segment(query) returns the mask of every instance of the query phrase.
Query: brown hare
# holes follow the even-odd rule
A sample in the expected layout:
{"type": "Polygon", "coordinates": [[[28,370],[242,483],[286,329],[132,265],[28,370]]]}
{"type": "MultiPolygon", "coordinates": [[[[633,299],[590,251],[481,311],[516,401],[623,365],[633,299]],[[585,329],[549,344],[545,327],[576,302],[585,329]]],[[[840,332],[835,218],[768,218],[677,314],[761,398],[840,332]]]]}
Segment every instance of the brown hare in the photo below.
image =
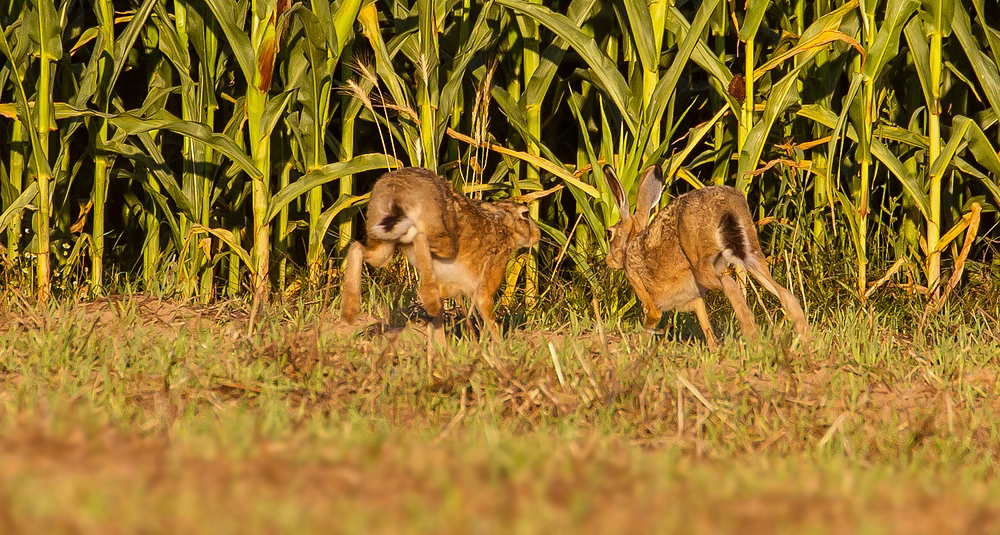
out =
{"type": "Polygon", "coordinates": [[[708,290],[721,289],[732,305],[744,334],[752,339],[757,335],[757,327],[754,318],[736,281],[724,272],[728,264],[742,266],[769,291],[777,296],[804,344],[810,339],[809,326],[799,302],[793,294],[776,282],[770,275],[744,195],[735,188],[724,186],[705,187],[679,196],[650,221],[650,211],[659,201],[663,188],[661,168],[656,165],[647,168],[640,182],[634,214],[630,212],[627,194],[610,165],[605,165],[604,170],[606,181],[618,205],[621,220],[609,230],[609,252],[605,260],[612,269],[623,269],[645,311],[644,328],[648,331],[655,329],[664,311],[673,309],[694,310],[710,348],[718,347],[702,296],[708,290]]]}
{"type": "Polygon", "coordinates": [[[494,294],[504,275],[506,263],[517,250],[533,246],[539,239],[539,227],[530,217],[528,206],[509,201],[497,202],[475,201],[453,190],[449,182],[432,171],[412,167],[387,172],[374,184],[366,212],[367,246],[353,241],[347,254],[342,292],[342,320],[353,323],[360,311],[362,261],[376,267],[383,267],[389,263],[397,249],[401,250],[416,269],[419,279],[419,294],[424,308],[433,319],[428,344],[437,330],[439,339],[443,341],[441,299],[462,295],[470,295],[487,328],[495,334],[494,294]]]}

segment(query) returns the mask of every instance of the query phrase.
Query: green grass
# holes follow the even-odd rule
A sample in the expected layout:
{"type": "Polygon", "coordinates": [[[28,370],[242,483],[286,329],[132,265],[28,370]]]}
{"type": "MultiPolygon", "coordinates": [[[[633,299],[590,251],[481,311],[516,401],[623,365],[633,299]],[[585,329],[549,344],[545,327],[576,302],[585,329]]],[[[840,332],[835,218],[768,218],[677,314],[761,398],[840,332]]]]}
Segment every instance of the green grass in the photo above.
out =
{"type": "Polygon", "coordinates": [[[631,323],[604,322],[605,343],[586,315],[558,326],[529,323],[496,342],[452,337],[450,351],[428,379],[420,325],[377,331],[349,329],[334,321],[336,306],[300,301],[267,309],[254,335],[246,338],[246,311],[238,304],[199,309],[137,296],[44,308],[7,306],[2,311],[0,363],[0,531],[7,533],[372,533],[536,533],[569,532],[776,533],[986,533],[1000,528],[1000,488],[995,479],[1000,431],[996,417],[1000,343],[993,323],[975,321],[974,307],[946,312],[917,331],[916,322],[851,308],[814,317],[816,340],[808,354],[782,345],[787,329],[780,324],[755,343],[743,341],[720,306],[714,316],[726,342],[714,355],[684,327],[654,344],[631,323]],[[564,382],[557,375],[548,343],[555,349],[564,382]]]}

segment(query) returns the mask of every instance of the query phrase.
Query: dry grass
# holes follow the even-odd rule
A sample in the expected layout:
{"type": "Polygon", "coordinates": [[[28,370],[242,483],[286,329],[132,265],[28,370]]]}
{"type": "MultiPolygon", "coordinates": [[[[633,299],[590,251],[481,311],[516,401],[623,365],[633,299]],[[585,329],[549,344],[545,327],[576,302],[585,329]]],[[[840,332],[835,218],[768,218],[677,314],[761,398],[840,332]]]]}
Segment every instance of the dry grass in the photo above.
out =
{"type": "Polygon", "coordinates": [[[768,341],[745,345],[738,336],[712,355],[698,343],[663,341],[654,346],[640,336],[606,325],[604,336],[580,327],[510,332],[505,340],[482,345],[466,338],[452,339],[451,355],[426,379],[422,337],[416,328],[347,329],[331,320],[327,308],[306,305],[269,311],[254,337],[245,338],[245,314],[237,307],[203,308],[131,298],[43,309],[5,308],[0,340],[0,533],[299,533],[471,533],[601,532],[742,533],[993,533],[1000,529],[1000,489],[995,480],[1000,430],[996,421],[999,343],[990,330],[970,324],[953,331],[945,322],[923,335],[852,312],[818,322],[814,351],[806,355],[768,341]],[[556,374],[550,341],[563,378],[556,374]]]}

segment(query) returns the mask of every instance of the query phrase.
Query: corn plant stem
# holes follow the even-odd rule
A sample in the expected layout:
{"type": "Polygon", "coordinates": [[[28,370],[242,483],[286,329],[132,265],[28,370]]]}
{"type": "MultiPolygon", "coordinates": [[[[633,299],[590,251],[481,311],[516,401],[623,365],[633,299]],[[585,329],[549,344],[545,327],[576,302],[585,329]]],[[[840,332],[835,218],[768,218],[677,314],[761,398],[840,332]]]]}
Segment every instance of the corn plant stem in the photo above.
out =
{"type": "MultiPolygon", "coordinates": [[[[668,8],[666,0],[654,0],[647,4],[653,27],[654,52],[658,61],[662,45],[666,16],[668,8]]],[[[659,70],[658,65],[643,66],[643,112],[648,109],[654,90],[659,80],[659,70]]],[[[650,136],[646,151],[651,153],[660,143],[661,133],[659,117],[646,117],[650,124],[650,136]]]]}
{"type": "MultiPolygon", "coordinates": [[[[284,290],[286,286],[286,277],[288,250],[288,242],[289,236],[288,232],[289,212],[287,204],[279,210],[275,229],[278,260],[277,287],[279,291],[284,290]]],[[[282,169],[279,178],[279,190],[289,185],[290,181],[290,176],[293,165],[291,158],[286,158],[286,162],[282,169]]],[[[293,155],[297,150],[293,140],[291,143],[290,151],[293,155]]]]}
{"type": "MultiPolygon", "coordinates": [[[[942,35],[940,29],[935,29],[931,35],[929,61],[931,80],[931,94],[932,100],[928,117],[929,145],[929,164],[933,165],[940,155],[941,149],[940,114],[940,84],[942,64],[942,35]]],[[[938,293],[937,286],[940,278],[941,258],[940,252],[936,251],[939,240],[942,221],[941,206],[941,196],[943,168],[939,172],[930,176],[929,199],[931,212],[927,224],[927,236],[926,240],[928,251],[927,266],[928,288],[933,289],[936,296],[938,293]]]]}
{"type": "MultiPolygon", "coordinates": [[[[348,105],[350,97],[344,97],[341,107],[343,114],[341,135],[342,161],[347,161],[354,157],[355,126],[356,116],[348,114],[348,105]]],[[[339,251],[345,251],[353,239],[353,223],[349,211],[340,216],[338,243],[339,251]]],[[[346,175],[339,180],[339,196],[354,195],[354,184],[353,175],[346,175]]],[[[344,57],[353,59],[353,47],[349,46],[344,49],[344,57]]]]}
{"type": "MultiPolygon", "coordinates": [[[[812,190],[814,207],[818,209],[826,205],[828,197],[827,189],[829,184],[828,179],[830,170],[827,155],[822,147],[815,147],[812,152],[813,185],[812,190]]],[[[818,245],[825,244],[826,234],[822,217],[814,217],[812,225],[813,242],[818,245]]],[[[814,6],[813,19],[818,19],[829,11],[828,0],[817,0],[814,6]]],[[[818,68],[829,61],[829,52],[824,49],[818,53],[815,63],[818,68]]],[[[818,124],[813,124],[812,133],[815,139],[822,137],[825,128],[818,124]]]]}
{"type": "MultiPolygon", "coordinates": [[[[745,52],[744,56],[745,62],[745,97],[741,110],[741,114],[738,131],[737,152],[742,153],[748,135],[753,126],[754,98],[754,82],[753,78],[754,68],[754,39],[752,36],[745,44],[745,52]]],[[[750,185],[751,180],[746,180],[744,187],[744,194],[750,185]]],[[[742,176],[737,179],[742,181],[742,176]]]]}
{"type": "MultiPolygon", "coordinates": [[[[47,169],[37,169],[38,192],[36,204],[37,208],[35,228],[37,242],[36,275],[37,298],[41,302],[47,302],[51,295],[50,280],[50,235],[49,222],[51,218],[50,191],[50,177],[47,169]]],[[[36,131],[39,139],[39,157],[48,161],[49,153],[48,147],[49,127],[51,120],[52,98],[51,82],[52,82],[51,61],[43,51],[40,58],[40,64],[38,86],[36,131]]]]}
{"type": "MultiPolygon", "coordinates": [[[[23,125],[20,121],[14,121],[12,125],[11,136],[10,162],[8,176],[9,185],[15,198],[23,189],[25,155],[28,143],[23,125]]],[[[18,257],[19,250],[19,244],[21,237],[22,216],[16,213],[7,229],[7,247],[8,257],[12,260],[18,257]]]]}
{"type": "MultiPolygon", "coordinates": [[[[255,52],[257,67],[248,85],[246,108],[251,159],[260,176],[253,177],[251,186],[253,227],[251,260],[253,264],[252,283],[253,298],[252,319],[261,305],[267,301],[269,286],[270,248],[270,226],[266,218],[270,196],[270,136],[264,131],[263,115],[267,107],[270,73],[263,70],[272,68],[274,57],[265,57],[267,53],[274,54],[276,46],[276,17],[273,4],[262,10],[257,4],[259,0],[253,0],[251,7],[253,13],[251,39],[255,52]]],[[[249,328],[252,332],[253,318],[249,328]]]]}
{"type": "Polygon", "coordinates": [[[234,253],[228,255],[227,270],[226,295],[230,298],[234,298],[238,296],[240,291],[240,258],[234,253]]]}
{"type": "MultiPolygon", "coordinates": [[[[572,238],[574,242],[574,247],[579,251],[587,251],[591,250],[592,244],[590,238],[590,226],[585,224],[580,226],[576,233],[571,236],[567,236],[568,239],[572,238]]],[[[579,144],[576,153],[576,169],[583,169],[589,162],[589,157],[586,149],[583,144],[579,144]]],[[[586,94],[584,91],[582,94],[586,94]]]]}
{"type": "Polygon", "coordinates": [[[423,167],[436,171],[438,166],[438,155],[435,141],[437,96],[438,58],[438,40],[434,4],[431,0],[418,0],[418,36],[420,56],[418,60],[418,86],[417,97],[420,123],[419,132],[422,163],[423,167]]]}
{"type": "MultiPolygon", "coordinates": [[[[326,160],[325,156],[324,139],[325,129],[322,125],[326,124],[325,116],[328,108],[324,105],[329,88],[325,83],[318,99],[321,103],[317,107],[318,113],[324,116],[315,120],[314,125],[313,148],[313,160],[307,170],[311,171],[321,168],[326,160]]],[[[308,246],[307,257],[308,275],[310,283],[315,285],[319,283],[320,259],[323,255],[322,238],[314,239],[310,238],[308,246]]],[[[314,235],[311,231],[320,225],[320,218],[322,211],[322,187],[318,186],[309,190],[306,201],[309,220],[310,236],[314,235]]]]}
{"type": "MultiPolygon", "coordinates": [[[[198,142],[202,145],[200,178],[202,182],[201,193],[201,224],[206,227],[211,227],[212,194],[214,186],[212,174],[214,167],[214,149],[209,145],[198,142]]],[[[210,68],[203,68],[200,75],[206,77],[199,82],[199,92],[202,96],[201,102],[206,104],[202,112],[202,122],[214,131],[217,106],[211,99],[205,96],[213,93],[216,79],[211,73],[215,72],[210,68]]],[[[218,49],[217,24],[207,24],[210,19],[206,17],[201,37],[206,51],[207,61],[217,56],[218,49]]],[[[209,298],[213,295],[214,273],[214,262],[208,261],[202,270],[201,287],[202,295],[209,298]]],[[[209,8],[202,3],[204,13],[210,12],[209,8]]]]}
{"type": "MultiPolygon", "coordinates": [[[[504,292],[501,299],[501,304],[508,307],[513,301],[514,293],[516,289],[516,284],[525,263],[524,255],[518,255],[514,260],[508,263],[506,271],[504,292]]],[[[512,59],[515,71],[508,81],[507,90],[509,95],[520,95],[522,86],[521,81],[520,70],[524,64],[522,58],[516,56],[512,59]]],[[[508,48],[515,56],[519,51],[522,55],[525,48],[515,46],[520,37],[516,24],[509,25],[505,38],[507,42],[503,45],[508,48]]],[[[520,166],[513,166],[511,170],[512,175],[511,182],[514,195],[520,195],[520,166]]]]}
{"type": "MultiPolygon", "coordinates": [[[[469,129],[462,128],[462,122],[465,115],[465,92],[462,86],[457,89],[458,93],[449,121],[449,126],[456,131],[469,131],[469,129]]],[[[464,43],[468,42],[472,27],[471,11],[472,5],[471,0],[462,0],[461,12],[461,17],[459,21],[459,42],[464,43]]],[[[447,151],[447,156],[449,161],[461,161],[461,143],[456,139],[449,139],[447,151]]]]}
{"type": "MultiPolygon", "coordinates": [[[[94,180],[92,197],[93,207],[93,227],[91,239],[92,247],[91,255],[92,267],[90,289],[92,297],[103,292],[105,218],[105,207],[108,191],[109,163],[105,148],[108,141],[108,124],[105,118],[94,118],[99,124],[97,135],[97,142],[93,148],[95,153],[94,162],[94,180]]],[[[106,112],[111,88],[106,86],[106,80],[109,75],[114,51],[113,7],[110,0],[99,0],[96,6],[99,17],[99,30],[103,37],[103,45],[102,56],[98,64],[99,93],[98,97],[100,109],[106,112]]]]}
{"type": "MultiPolygon", "coordinates": [[[[208,172],[211,166],[212,154],[209,148],[205,147],[203,154],[204,154],[202,162],[203,166],[202,172],[204,175],[201,179],[203,183],[201,190],[201,224],[206,227],[210,227],[211,219],[211,197],[213,184],[208,172]]],[[[213,292],[214,269],[212,261],[207,261],[201,268],[201,279],[200,292],[204,301],[210,300],[213,292]]],[[[214,126],[214,110],[210,109],[205,109],[205,125],[214,126]]]]}
{"type": "MultiPolygon", "coordinates": [[[[160,221],[154,207],[142,217],[145,223],[146,237],[143,246],[143,281],[146,291],[151,291],[154,289],[159,289],[159,279],[157,276],[157,265],[159,261],[160,249],[160,238],[159,233],[160,221]]],[[[154,180],[152,181],[151,187],[159,189],[154,180]]]]}
{"type": "MultiPolygon", "coordinates": [[[[814,207],[818,208],[822,207],[826,204],[828,179],[829,165],[826,153],[821,149],[818,150],[814,149],[812,156],[813,179],[812,194],[814,207]]],[[[819,245],[825,243],[826,235],[823,216],[813,218],[812,226],[813,242],[819,245]]]]}
{"type": "MultiPolygon", "coordinates": [[[[525,16],[522,20],[527,31],[522,35],[522,59],[524,83],[524,89],[528,88],[529,82],[540,64],[540,59],[538,46],[539,40],[539,31],[538,24],[535,20],[525,16]]],[[[526,152],[534,156],[540,156],[540,149],[537,142],[541,137],[541,102],[526,102],[526,115],[529,138],[526,142],[526,152]]],[[[537,303],[538,287],[538,269],[537,262],[538,246],[536,245],[527,253],[525,275],[525,292],[526,308],[531,311],[537,303]]],[[[540,174],[538,168],[529,164],[526,168],[525,177],[530,184],[540,184],[540,174]]],[[[537,220],[539,213],[539,202],[532,202],[529,208],[530,216],[537,220]]],[[[542,0],[530,0],[534,3],[540,4],[542,0]]]]}
{"type": "MultiPolygon", "coordinates": [[[[590,232],[591,228],[589,225],[582,225],[578,231],[572,236],[575,241],[575,246],[578,251],[589,251],[592,247],[597,247],[596,240],[592,240],[590,232]]],[[[588,152],[584,144],[578,144],[576,162],[577,169],[582,169],[590,163],[588,152]]],[[[581,103],[581,108],[584,108],[586,103],[593,100],[591,95],[592,89],[590,84],[586,81],[582,81],[580,87],[581,103]]],[[[592,31],[591,27],[586,27],[584,31],[592,31]]]]}
{"type": "MultiPolygon", "coordinates": [[[[870,150],[861,151],[859,158],[860,173],[858,190],[855,195],[855,207],[858,213],[856,253],[858,258],[858,267],[857,278],[859,293],[863,300],[867,287],[867,225],[869,210],[869,200],[871,180],[870,176],[872,164],[870,150]]],[[[872,125],[875,119],[874,114],[873,89],[874,81],[867,80],[862,83],[862,97],[863,115],[862,134],[869,147],[872,139],[872,125]]],[[[862,66],[858,57],[855,62],[859,73],[862,66]]]]}
{"type": "MultiPolygon", "coordinates": [[[[311,284],[318,284],[319,280],[320,264],[319,260],[322,255],[322,240],[314,240],[310,239],[307,254],[308,278],[311,284]]],[[[318,227],[320,223],[320,215],[322,211],[322,187],[315,187],[308,192],[306,201],[310,230],[318,227]]]]}
{"type": "Polygon", "coordinates": [[[108,130],[106,119],[101,118],[95,118],[101,123],[97,133],[99,141],[95,148],[94,173],[94,180],[92,197],[93,207],[93,227],[91,239],[92,243],[91,259],[92,265],[90,287],[90,292],[92,296],[100,295],[103,291],[104,252],[105,220],[105,207],[108,191],[109,162],[103,148],[107,144],[108,130]]]}
{"type": "MultiPolygon", "coordinates": [[[[330,82],[328,77],[318,84],[314,82],[315,115],[313,122],[313,132],[312,161],[307,164],[307,173],[316,170],[326,163],[325,150],[325,140],[326,126],[329,120],[330,82]]],[[[320,259],[323,255],[322,238],[314,239],[312,231],[319,227],[322,210],[322,187],[318,186],[309,190],[306,196],[306,209],[308,214],[309,236],[306,257],[309,283],[315,286],[319,284],[320,259]]],[[[333,52],[328,50],[326,62],[327,72],[332,73],[336,58],[333,52]]],[[[316,4],[312,2],[313,12],[319,16],[321,15],[316,4]]]]}
{"type": "MultiPolygon", "coordinates": [[[[794,7],[796,35],[801,36],[805,27],[804,19],[805,15],[805,0],[795,0],[794,7]]],[[[796,81],[797,91],[801,94],[804,87],[804,82],[801,77],[796,81]]],[[[797,68],[801,61],[800,55],[794,56],[794,64],[797,68]]]]}
{"type": "MultiPolygon", "coordinates": [[[[181,286],[182,294],[187,299],[194,292],[190,282],[192,277],[200,271],[200,265],[201,247],[195,246],[184,249],[187,253],[187,258],[180,258],[179,262],[185,265],[183,272],[187,274],[181,286]]],[[[181,49],[185,52],[189,50],[189,38],[187,28],[186,6],[183,1],[175,0],[174,21],[175,27],[181,49]]],[[[185,136],[182,141],[181,155],[182,159],[182,183],[188,184],[196,179],[193,167],[193,161],[192,157],[193,149],[192,145],[193,141],[190,137],[185,136]]],[[[182,88],[181,109],[181,116],[183,120],[190,121],[194,119],[191,104],[191,93],[192,87],[182,88]]],[[[189,230],[193,222],[182,216],[183,225],[181,230],[186,234],[189,230]]],[[[197,240],[210,239],[203,235],[197,240]]]]}
{"type": "MultiPolygon", "coordinates": [[[[718,8],[720,14],[718,22],[718,33],[715,34],[714,42],[716,55],[722,63],[725,63],[726,57],[726,31],[728,20],[728,2],[720,2],[718,8]]],[[[726,132],[726,126],[724,122],[719,121],[714,125],[713,142],[713,148],[720,154],[725,142],[726,132]]],[[[728,172],[729,157],[724,160],[717,160],[716,165],[725,167],[726,169],[720,172],[713,173],[717,185],[724,184],[729,175],[728,172]]],[[[718,108],[726,105],[725,100],[713,92],[712,97],[714,107],[718,108]]],[[[721,88],[725,90],[728,88],[721,88]]]]}
{"type": "Polygon", "coordinates": [[[267,94],[253,84],[249,89],[247,97],[248,123],[252,160],[256,169],[262,173],[262,177],[253,177],[252,182],[253,228],[253,251],[252,258],[254,263],[252,285],[255,300],[265,301],[268,288],[270,241],[270,230],[265,218],[270,195],[269,179],[270,157],[269,137],[261,135],[261,118],[267,103],[267,94]]]}
{"type": "Polygon", "coordinates": [[[860,178],[859,189],[857,197],[858,223],[858,239],[856,244],[858,260],[858,281],[859,295],[864,297],[867,286],[867,223],[869,196],[871,162],[862,161],[860,164],[860,178]]]}

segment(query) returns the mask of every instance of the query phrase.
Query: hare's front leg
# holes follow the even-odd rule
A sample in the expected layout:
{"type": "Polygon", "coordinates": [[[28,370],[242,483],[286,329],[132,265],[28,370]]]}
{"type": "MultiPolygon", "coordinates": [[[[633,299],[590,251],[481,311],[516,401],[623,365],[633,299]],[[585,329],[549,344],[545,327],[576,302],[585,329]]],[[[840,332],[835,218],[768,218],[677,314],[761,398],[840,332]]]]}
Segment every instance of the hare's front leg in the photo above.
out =
{"type": "Polygon", "coordinates": [[[708,315],[706,306],[703,298],[699,297],[692,302],[691,306],[696,314],[697,318],[702,329],[708,346],[710,350],[715,350],[718,346],[718,341],[714,334],[712,326],[708,315]]]}
{"type": "Polygon", "coordinates": [[[643,323],[643,327],[645,331],[652,334],[656,333],[658,325],[662,317],[662,312],[657,305],[649,293],[643,285],[634,281],[632,285],[638,299],[642,305],[645,316],[643,323]]]}
{"type": "Polygon", "coordinates": [[[342,285],[342,320],[348,323],[354,322],[360,312],[362,263],[366,261],[374,267],[383,267],[389,263],[395,251],[395,243],[369,238],[369,244],[367,248],[359,242],[355,241],[350,245],[345,263],[342,285]]]}

